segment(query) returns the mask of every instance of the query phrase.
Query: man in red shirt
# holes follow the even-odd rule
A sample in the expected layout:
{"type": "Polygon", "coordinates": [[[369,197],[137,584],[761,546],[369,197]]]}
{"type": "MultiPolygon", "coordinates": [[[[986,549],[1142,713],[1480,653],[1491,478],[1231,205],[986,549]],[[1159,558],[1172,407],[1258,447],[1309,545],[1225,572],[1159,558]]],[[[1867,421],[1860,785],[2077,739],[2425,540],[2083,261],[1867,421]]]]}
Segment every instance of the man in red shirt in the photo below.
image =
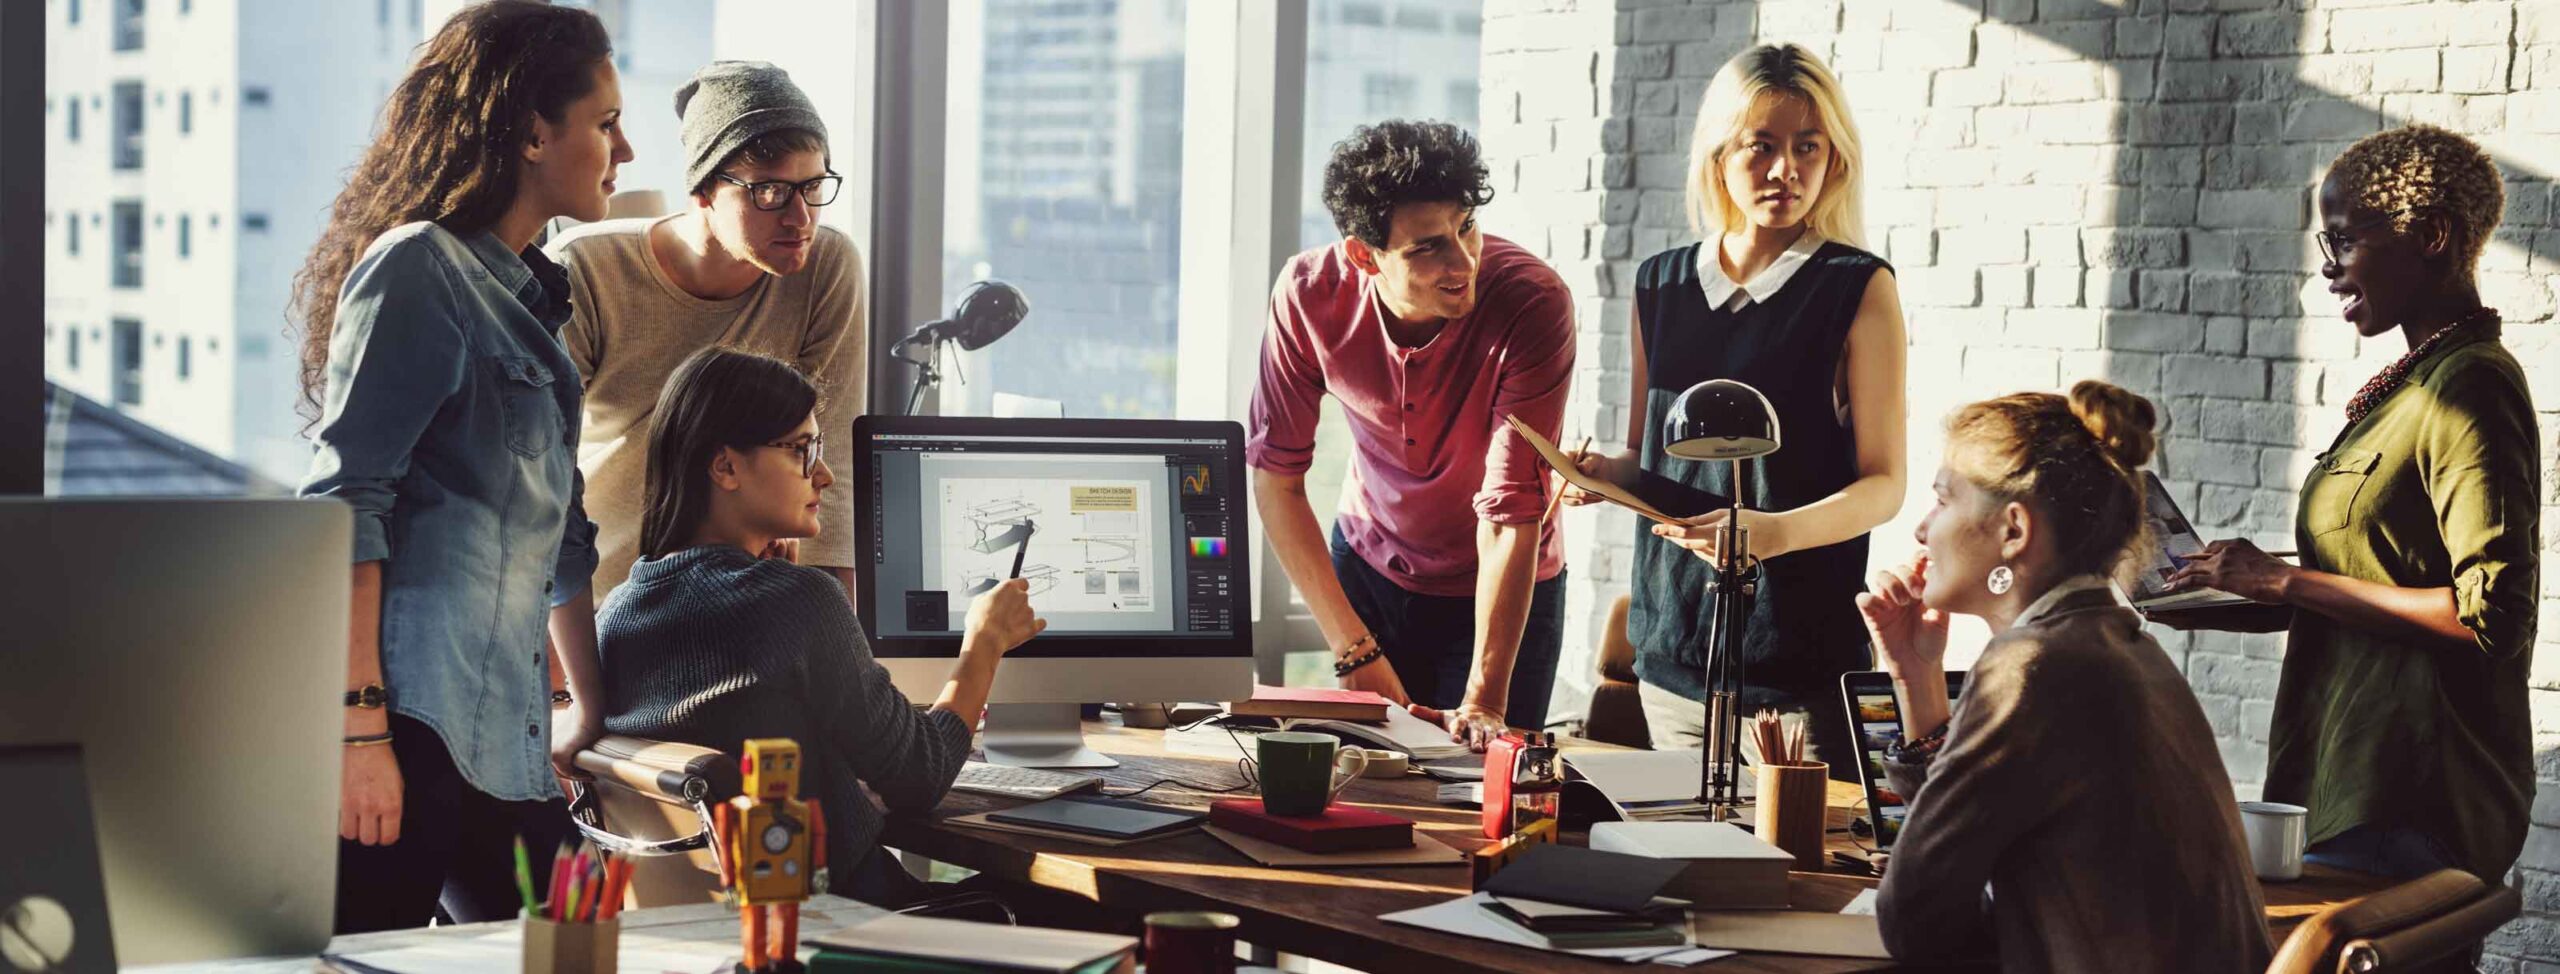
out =
{"type": "Polygon", "coordinates": [[[1360,128],[1336,147],[1325,171],[1324,199],[1345,239],[1292,258],[1276,283],[1249,424],[1247,455],[1266,538],[1330,644],[1343,686],[1374,691],[1436,720],[1479,750],[1508,725],[1542,727],[1560,648],[1563,571],[1560,531],[1548,519],[1546,470],[1533,449],[1504,423],[1513,414],[1551,439],[1558,435],[1575,353],[1572,297],[1558,275],[1526,249],[1479,231],[1474,212],[1492,196],[1476,140],[1452,124],[1398,120],[1360,128]],[[1323,395],[1329,392],[1346,414],[1354,451],[1329,551],[1305,491],[1323,395]]]}

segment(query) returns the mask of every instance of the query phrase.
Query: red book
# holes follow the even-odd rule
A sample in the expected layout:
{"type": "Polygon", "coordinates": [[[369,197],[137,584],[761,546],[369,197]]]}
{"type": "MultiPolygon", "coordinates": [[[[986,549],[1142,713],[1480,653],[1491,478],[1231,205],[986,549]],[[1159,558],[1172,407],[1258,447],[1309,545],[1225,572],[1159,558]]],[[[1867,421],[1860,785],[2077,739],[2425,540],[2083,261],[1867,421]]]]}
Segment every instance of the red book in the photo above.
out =
{"type": "Polygon", "coordinates": [[[1229,712],[1241,716],[1343,720],[1370,723],[1386,723],[1389,701],[1377,693],[1333,688],[1255,686],[1251,700],[1230,702],[1229,712]]]}
{"type": "Polygon", "coordinates": [[[1284,817],[1267,814],[1259,798],[1214,801],[1211,806],[1210,825],[1306,852],[1324,853],[1413,847],[1412,821],[1378,812],[1337,805],[1329,806],[1321,815],[1305,817],[1284,817]]]}

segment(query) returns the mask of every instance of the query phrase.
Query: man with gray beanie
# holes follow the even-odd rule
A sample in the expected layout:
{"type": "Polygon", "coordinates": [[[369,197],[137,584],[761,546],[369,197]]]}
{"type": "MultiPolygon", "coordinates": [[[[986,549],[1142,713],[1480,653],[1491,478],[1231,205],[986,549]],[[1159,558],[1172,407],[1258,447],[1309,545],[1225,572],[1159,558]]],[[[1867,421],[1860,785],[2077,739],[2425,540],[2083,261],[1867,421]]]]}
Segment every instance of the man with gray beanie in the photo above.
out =
{"type": "MultiPolygon", "coordinates": [[[[600,560],[592,587],[600,599],[626,578],[637,555],[652,410],[669,375],[686,357],[708,346],[734,347],[795,363],[824,390],[817,421],[824,438],[842,441],[865,403],[866,327],[860,258],[845,233],[816,224],[817,209],[835,201],[843,181],[831,171],[825,127],[809,100],[781,69],[763,62],[719,61],[705,67],[675,93],[689,200],[671,215],[602,221],[572,229],[549,244],[548,252],[570,272],[574,312],[561,335],[587,384],[579,457],[600,560]]],[[[854,560],[851,478],[842,476],[821,493],[821,533],[797,543],[797,561],[830,569],[851,592],[854,560]]]]}

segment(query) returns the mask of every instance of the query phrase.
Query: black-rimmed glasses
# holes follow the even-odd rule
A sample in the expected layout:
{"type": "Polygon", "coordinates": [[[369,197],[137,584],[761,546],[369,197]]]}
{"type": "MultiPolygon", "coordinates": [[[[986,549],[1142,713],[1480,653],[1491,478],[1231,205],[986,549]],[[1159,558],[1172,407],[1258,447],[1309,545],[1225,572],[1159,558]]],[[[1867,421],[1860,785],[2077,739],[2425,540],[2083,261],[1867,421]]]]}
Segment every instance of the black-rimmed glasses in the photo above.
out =
{"type": "Polygon", "coordinates": [[[760,210],[770,211],[784,208],[795,194],[814,208],[830,204],[840,191],[843,177],[832,173],[803,182],[795,182],[778,180],[749,182],[722,172],[713,172],[714,177],[742,188],[751,205],[760,210]]]}
{"type": "Polygon", "coordinates": [[[823,436],[813,436],[806,440],[771,442],[763,445],[768,447],[792,451],[800,461],[802,477],[814,479],[815,468],[824,461],[823,436]]]}
{"type": "Polygon", "coordinates": [[[2357,243],[2355,236],[2360,231],[2381,225],[2411,211],[2415,207],[2404,207],[2348,226],[2336,231],[2326,230],[2316,231],[2315,236],[2326,263],[2341,265],[2357,243]]]}

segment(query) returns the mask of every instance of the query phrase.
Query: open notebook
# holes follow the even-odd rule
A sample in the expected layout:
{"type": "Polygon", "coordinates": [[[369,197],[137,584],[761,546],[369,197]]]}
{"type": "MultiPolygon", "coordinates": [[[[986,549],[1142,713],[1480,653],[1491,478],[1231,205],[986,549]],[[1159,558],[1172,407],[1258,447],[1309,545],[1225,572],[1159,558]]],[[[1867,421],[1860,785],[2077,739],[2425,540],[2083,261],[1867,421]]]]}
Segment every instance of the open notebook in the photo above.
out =
{"type": "Polygon", "coordinates": [[[1468,746],[1453,739],[1447,730],[1422,719],[1402,707],[1389,707],[1385,724],[1303,718],[1272,719],[1227,717],[1186,730],[1167,732],[1166,743],[1169,750],[1226,757],[1249,756],[1255,736],[1266,730],[1305,731],[1332,735],[1358,745],[1403,752],[1418,762],[1470,755],[1468,746]]]}

